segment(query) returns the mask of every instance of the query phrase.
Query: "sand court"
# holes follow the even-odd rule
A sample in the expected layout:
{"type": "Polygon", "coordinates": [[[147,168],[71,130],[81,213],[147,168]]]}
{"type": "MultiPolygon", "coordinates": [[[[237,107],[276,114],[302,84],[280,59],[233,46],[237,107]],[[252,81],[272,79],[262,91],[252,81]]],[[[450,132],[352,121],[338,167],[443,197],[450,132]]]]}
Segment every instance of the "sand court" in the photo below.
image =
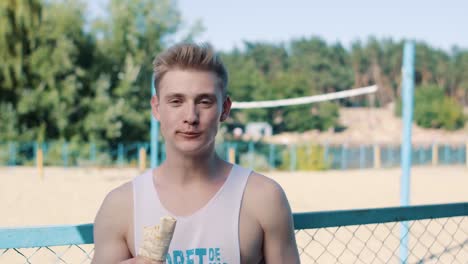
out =
{"type": "MultiPolygon", "coordinates": [[[[40,179],[35,168],[15,167],[0,167],[0,210],[2,214],[0,221],[0,226],[6,227],[91,223],[102,201],[107,193],[114,188],[132,179],[139,171],[134,168],[120,168],[98,169],[47,167],[44,172],[44,180],[40,179]]],[[[284,189],[291,205],[293,212],[300,212],[397,206],[399,206],[401,170],[397,169],[364,170],[331,171],[313,172],[261,172],[277,181],[284,189]]],[[[468,168],[461,166],[439,166],[437,167],[413,167],[411,183],[411,203],[415,205],[420,204],[427,204],[461,202],[468,202],[468,168]]]]}

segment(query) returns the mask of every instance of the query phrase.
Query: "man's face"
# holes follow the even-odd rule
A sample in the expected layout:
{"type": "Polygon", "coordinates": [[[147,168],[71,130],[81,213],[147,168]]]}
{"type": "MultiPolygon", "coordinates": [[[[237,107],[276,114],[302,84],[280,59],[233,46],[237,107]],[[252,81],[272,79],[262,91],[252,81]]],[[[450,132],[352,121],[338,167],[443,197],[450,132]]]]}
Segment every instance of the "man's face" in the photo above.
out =
{"type": "Polygon", "coordinates": [[[156,119],[160,121],[161,132],[164,137],[166,142],[166,146],[185,154],[196,154],[207,151],[214,150],[215,137],[218,130],[219,123],[225,120],[229,114],[231,103],[229,97],[224,100],[221,89],[216,86],[217,81],[215,73],[203,71],[177,70],[172,70],[165,74],[159,84],[158,95],[153,97],[151,101],[152,108],[152,112],[156,119]]]}

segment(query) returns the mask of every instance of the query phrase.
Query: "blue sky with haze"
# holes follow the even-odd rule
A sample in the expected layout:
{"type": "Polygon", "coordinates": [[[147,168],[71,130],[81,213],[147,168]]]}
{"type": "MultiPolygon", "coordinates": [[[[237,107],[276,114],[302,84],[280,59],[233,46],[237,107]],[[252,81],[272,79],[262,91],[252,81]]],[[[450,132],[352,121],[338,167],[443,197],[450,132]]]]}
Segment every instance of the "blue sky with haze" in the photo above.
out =
{"type": "MultiPolygon", "coordinates": [[[[365,41],[370,35],[380,38],[392,38],[396,40],[411,38],[420,41],[424,41],[434,47],[449,51],[455,45],[464,49],[468,49],[468,1],[454,0],[437,1],[433,0],[419,1],[403,0],[381,1],[364,0],[346,1],[329,0],[325,1],[290,0],[286,1],[262,0],[238,0],[232,1],[210,0],[178,0],[178,5],[185,23],[190,24],[197,19],[201,19],[205,28],[204,32],[197,40],[211,42],[217,49],[229,50],[236,46],[241,47],[244,40],[251,41],[285,42],[293,38],[318,36],[330,43],[340,42],[347,48],[352,41],[359,39],[365,41]]],[[[107,0],[87,0],[89,10],[94,16],[104,13],[107,0]]]]}

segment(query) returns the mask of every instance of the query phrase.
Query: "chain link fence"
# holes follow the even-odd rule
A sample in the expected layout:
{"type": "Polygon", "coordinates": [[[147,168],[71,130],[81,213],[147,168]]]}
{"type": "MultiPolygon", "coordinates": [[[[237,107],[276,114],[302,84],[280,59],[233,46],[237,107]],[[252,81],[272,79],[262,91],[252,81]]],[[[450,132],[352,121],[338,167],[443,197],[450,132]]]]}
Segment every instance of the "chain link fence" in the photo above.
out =
{"type": "Polygon", "coordinates": [[[91,245],[78,245],[56,246],[49,246],[33,248],[22,248],[4,249],[0,251],[0,263],[10,264],[19,263],[29,263],[33,264],[49,263],[59,264],[60,263],[75,264],[91,263],[94,251],[94,245],[90,244],[91,245]]]}
{"type": "MultiPolygon", "coordinates": [[[[403,263],[400,253],[401,245],[400,241],[401,226],[399,222],[349,226],[300,230],[296,231],[296,237],[301,257],[301,263],[403,263]]],[[[405,263],[468,263],[468,217],[454,217],[429,220],[413,221],[409,222],[409,230],[407,234],[409,241],[407,246],[408,256],[405,263]]]]}
{"type": "MultiPolygon", "coordinates": [[[[294,218],[296,229],[296,239],[302,263],[437,263],[468,263],[468,203],[402,207],[359,210],[302,213],[294,214],[294,218]],[[408,243],[403,242],[404,238],[408,238],[408,243]],[[402,228],[409,232],[402,232],[402,228]],[[407,256],[403,260],[400,256],[407,256]],[[403,228],[403,222],[407,228],[403,228]]],[[[94,252],[94,247],[89,239],[84,239],[82,244],[66,245],[66,238],[60,246],[48,246],[44,243],[30,248],[10,248],[4,245],[10,244],[1,236],[7,232],[0,229],[0,253],[0,263],[90,263],[94,252]]],[[[92,230],[88,228],[81,237],[90,237],[92,230]]],[[[16,231],[8,231],[9,237],[15,237],[14,232],[21,233],[21,229],[16,231]]],[[[41,235],[48,234],[54,235],[58,232],[46,230],[41,235]]],[[[25,244],[31,244],[26,240],[25,244]]]]}

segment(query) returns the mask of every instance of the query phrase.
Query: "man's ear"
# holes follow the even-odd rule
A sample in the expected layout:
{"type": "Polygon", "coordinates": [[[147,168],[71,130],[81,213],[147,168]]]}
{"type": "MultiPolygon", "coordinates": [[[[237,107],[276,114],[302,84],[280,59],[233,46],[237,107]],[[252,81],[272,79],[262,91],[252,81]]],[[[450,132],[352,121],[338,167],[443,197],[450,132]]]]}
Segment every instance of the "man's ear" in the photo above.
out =
{"type": "Polygon", "coordinates": [[[223,107],[220,119],[221,122],[225,121],[229,116],[232,104],[232,102],[229,96],[227,96],[223,103],[223,107]]]}
{"type": "Polygon", "coordinates": [[[159,105],[159,99],[157,95],[153,95],[151,99],[151,110],[153,117],[159,121],[160,120],[159,105]]]}

